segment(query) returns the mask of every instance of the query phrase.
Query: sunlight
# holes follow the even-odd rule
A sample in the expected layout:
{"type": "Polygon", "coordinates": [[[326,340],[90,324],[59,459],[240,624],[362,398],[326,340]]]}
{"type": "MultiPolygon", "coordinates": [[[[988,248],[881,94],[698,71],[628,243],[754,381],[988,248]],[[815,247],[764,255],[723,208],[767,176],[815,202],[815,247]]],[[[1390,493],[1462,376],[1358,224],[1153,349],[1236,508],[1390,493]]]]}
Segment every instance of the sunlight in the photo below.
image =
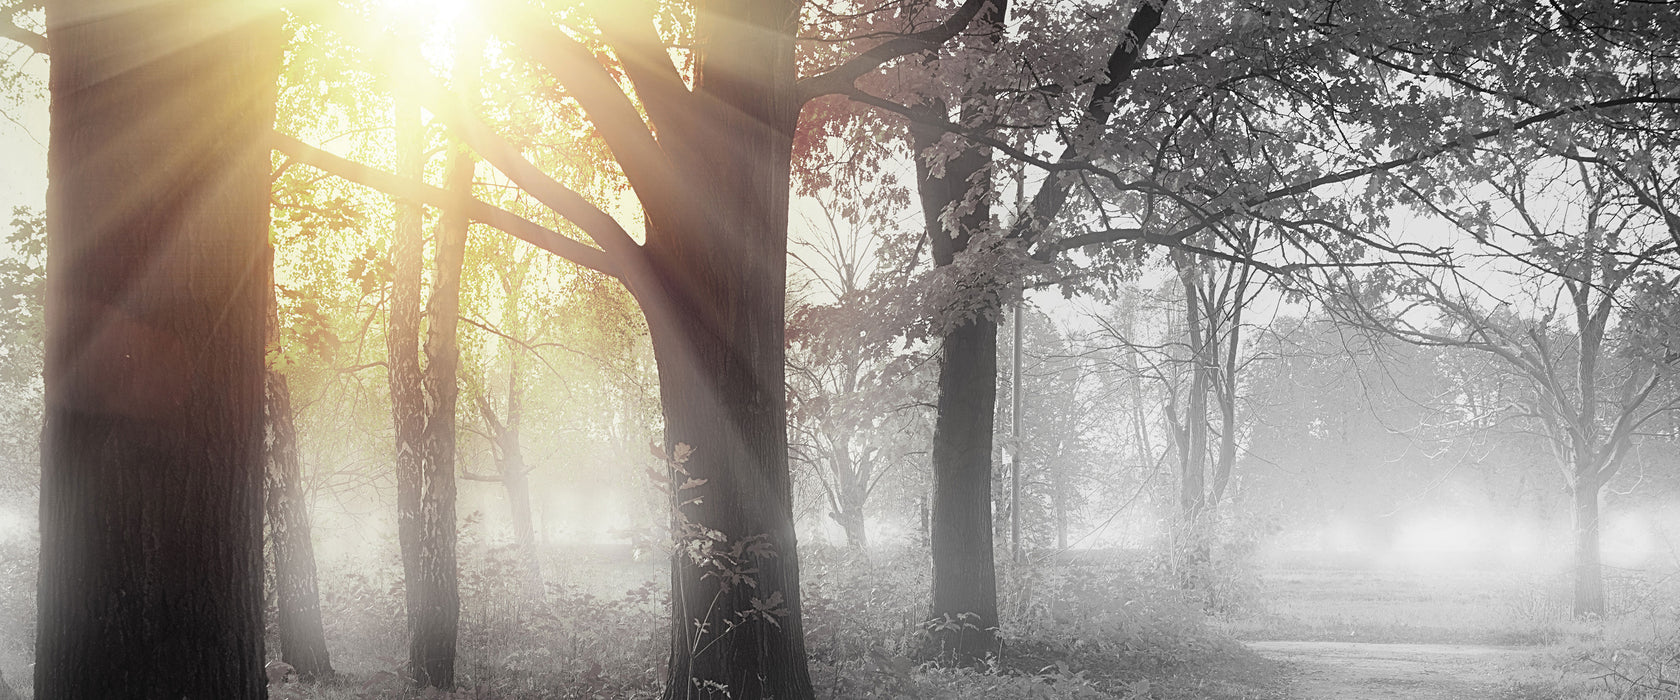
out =
{"type": "Polygon", "coordinates": [[[446,74],[452,70],[456,52],[456,44],[464,26],[477,20],[473,17],[479,8],[479,0],[374,0],[374,20],[387,26],[405,28],[397,30],[399,35],[412,35],[415,31],[421,36],[420,51],[429,65],[446,74]]]}
{"type": "Polygon", "coordinates": [[[450,27],[477,9],[478,0],[377,0],[378,16],[394,19],[400,17],[429,26],[429,32],[439,27],[450,27]]]}

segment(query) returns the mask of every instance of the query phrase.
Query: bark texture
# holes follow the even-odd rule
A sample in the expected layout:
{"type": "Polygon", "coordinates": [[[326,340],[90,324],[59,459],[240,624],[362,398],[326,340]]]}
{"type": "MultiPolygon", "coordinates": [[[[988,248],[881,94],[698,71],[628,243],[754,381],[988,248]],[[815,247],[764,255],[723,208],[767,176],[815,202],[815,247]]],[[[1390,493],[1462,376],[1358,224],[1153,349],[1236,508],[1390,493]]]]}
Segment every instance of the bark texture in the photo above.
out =
{"type": "Polygon", "coordinates": [[[1575,554],[1573,571],[1574,589],[1572,612],[1575,617],[1595,617],[1604,615],[1605,599],[1601,562],[1600,491],[1599,485],[1577,483],[1574,488],[1573,527],[1575,554]]]}
{"type": "Polygon", "coordinates": [[[941,660],[967,665],[982,662],[986,656],[997,652],[996,628],[998,621],[991,492],[993,430],[997,369],[997,323],[985,318],[968,321],[946,335],[942,349],[933,451],[934,487],[931,533],[934,588],[932,600],[933,650],[941,660]]]}
{"type": "MultiPolygon", "coordinates": [[[[448,689],[453,687],[459,612],[455,547],[456,531],[454,461],[458,305],[459,283],[466,229],[463,207],[446,207],[437,228],[437,247],[425,345],[426,367],[420,365],[421,274],[424,267],[423,211],[417,203],[398,201],[392,248],[393,286],[387,329],[388,364],[396,442],[399,541],[404,565],[410,676],[419,685],[448,689]]],[[[424,129],[417,106],[399,101],[396,111],[400,173],[419,180],[423,170],[424,129]]],[[[465,154],[452,154],[445,177],[449,191],[460,197],[463,177],[470,188],[471,167],[458,164],[465,154]]]]}
{"type": "MultiPolygon", "coordinates": [[[[703,501],[682,507],[683,517],[692,524],[723,535],[723,551],[700,557],[678,556],[672,564],[672,643],[666,698],[712,698],[725,688],[732,698],[808,698],[813,696],[803,643],[797,558],[788,467],[784,369],[786,242],[792,139],[800,105],[794,90],[793,38],[799,13],[794,2],[762,1],[723,3],[697,17],[698,57],[687,119],[654,120],[663,147],[683,189],[670,197],[654,190],[638,190],[650,224],[645,254],[650,274],[631,277],[631,288],[647,314],[659,376],[667,446],[692,446],[686,470],[705,484],[683,494],[703,501]],[[720,572],[753,568],[751,586],[720,572]]],[[[652,100],[688,98],[676,91],[652,100]]]]}
{"type": "MultiPolygon", "coordinates": [[[[997,651],[996,630],[998,620],[991,493],[993,439],[997,390],[997,322],[984,316],[957,322],[942,338],[932,456],[933,482],[931,536],[933,580],[929,652],[939,660],[964,665],[978,664],[997,651]]],[[[991,148],[968,144],[946,163],[944,174],[936,176],[924,155],[942,139],[942,131],[913,126],[912,138],[917,154],[917,187],[935,264],[949,266],[991,218],[990,195],[985,195],[947,228],[944,214],[966,198],[971,188],[991,188],[991,148]]],[[[1003,10],[993,7],[978,19],[996,29],[1001,26],[1003,10]]],[[[942,117],[947,107],[937,103],[928,106],[931,112],[942,117]]],[[[962,117],[971,120],[976,116],[971,108],[962,117]]]]}
{"type": "Polygon", "coordinates": [[[127,698],[263,698],[266,693],[262,647],[263,340],[268,297],[269,149],[281,41],[279,17],[240,0],[196,0],[156,4],[86,0],[47,3],[47,21],[52,37],[46,403],[41,492],[41,553],[34,697],[45,700],[127,698]]]}
{"type": "Polygon", "coordinates": [[[271,296],[268,330],[270,360],[265,377],[267,467],[265,471],[265,490],[270,546],[274,564],[278,631],[282,661],[292,666],[301,680],[310,681],[333,677],[320,609],[316,565],[307,506],[303,489],[296,427],[288,377],[273,366],[272,359],[279,348],[277,309],[271,296]]]}

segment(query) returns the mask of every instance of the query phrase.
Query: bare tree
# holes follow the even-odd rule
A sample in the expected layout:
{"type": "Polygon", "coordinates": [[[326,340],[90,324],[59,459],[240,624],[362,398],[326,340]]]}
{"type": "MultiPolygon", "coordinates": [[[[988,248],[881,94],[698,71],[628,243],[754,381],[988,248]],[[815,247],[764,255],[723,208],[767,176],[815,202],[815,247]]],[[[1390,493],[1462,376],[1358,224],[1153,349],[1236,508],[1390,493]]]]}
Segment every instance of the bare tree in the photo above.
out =
{"type": "Polygon", "coordinates": [[[1645,206],[1609,172],[1594,168],[1572,147],[1559,155],[1534,157],[1505,152],[1483,153],[1481,183],[1470,182],[1467,202],[1446,192],[1407,187],[1415,202],[1475,237],[1475,249],[1452,258],[1455,268],[1423,272],[1395,269],[1359,276],[1343,271],[1333,309],[1344,320],[1419,345],[1461,348],[1487,353],[1501,360],[1526,380],[1529,394],[1520,402],[1520,415],[1538,424],[1573,501],[1574,613],[1583,616],[1603,614],[1604,592],[1600,559],[1601,495],[1648,422],[1677,407],[1672,395],[1659,390],[1669,382],[1676,355],[1662,344],[1641,344],[1640,337],[1669,335],[1660,300],[1674,292],[1676,242],[1668,236],[1661,213],[1645,206]]]}

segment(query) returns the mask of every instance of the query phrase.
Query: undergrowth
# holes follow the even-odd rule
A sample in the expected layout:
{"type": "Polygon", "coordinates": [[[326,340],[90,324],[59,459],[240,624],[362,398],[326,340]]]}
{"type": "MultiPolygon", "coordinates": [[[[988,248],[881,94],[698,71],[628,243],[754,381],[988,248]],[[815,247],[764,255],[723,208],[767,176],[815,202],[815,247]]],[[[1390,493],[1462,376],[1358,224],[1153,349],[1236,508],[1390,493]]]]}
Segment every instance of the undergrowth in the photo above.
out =
{"type": "MultiPolygon", "coordinates": [[[[806,642],[818,698],[1038,699],[1123,698],[1171,699],[1268,697],[1269,666],[1206,624],[1205,601],[1173,587],[1146,561],[1129,563],[1118,557],[1008,566],[999,571],[1002,651],[983,668],[943,668],[917,660],[931,576],[927,551],[917,549],[869,551],[813,547],[801,552],[806,642]]],[[[481,549],[463,556],[459,683],[454,699],[655,698],[662,688],[668,649],[667,605],[659,567],[644,565],[630,572],[617,592],[604,592],[600,575],[571,578],[564,559],[547,561],[550,577],[542,600],[521,600],[519,570],[508,549],[481,549]]],[[[401,589],[388,584],[396,577],[363,572],[323,582],[323,605],[339,679],[311,686],[280,678],[271,694],[287,700],[379,700],[412,697],[402,673],[401,589]]],[[[581,562],[583,570],[598,572],[603,562],[581,562]]]]}

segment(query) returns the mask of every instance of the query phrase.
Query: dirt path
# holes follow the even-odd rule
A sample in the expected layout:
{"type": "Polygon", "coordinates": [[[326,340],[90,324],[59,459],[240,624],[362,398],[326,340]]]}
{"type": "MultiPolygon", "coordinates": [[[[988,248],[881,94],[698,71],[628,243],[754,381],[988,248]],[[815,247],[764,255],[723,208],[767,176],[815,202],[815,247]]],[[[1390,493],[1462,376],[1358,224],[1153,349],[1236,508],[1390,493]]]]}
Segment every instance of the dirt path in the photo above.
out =
{"type": "Polygon", "coordinates": [[[1481,700],[1495,696],[1501,669],[1534,653],[1522,648],[1458,645],[1264,641],[1247,643],[1249,647],[1266,657],[1285,662],[1290,666],[1291,699],[1298,700],[1481,700]]]}

